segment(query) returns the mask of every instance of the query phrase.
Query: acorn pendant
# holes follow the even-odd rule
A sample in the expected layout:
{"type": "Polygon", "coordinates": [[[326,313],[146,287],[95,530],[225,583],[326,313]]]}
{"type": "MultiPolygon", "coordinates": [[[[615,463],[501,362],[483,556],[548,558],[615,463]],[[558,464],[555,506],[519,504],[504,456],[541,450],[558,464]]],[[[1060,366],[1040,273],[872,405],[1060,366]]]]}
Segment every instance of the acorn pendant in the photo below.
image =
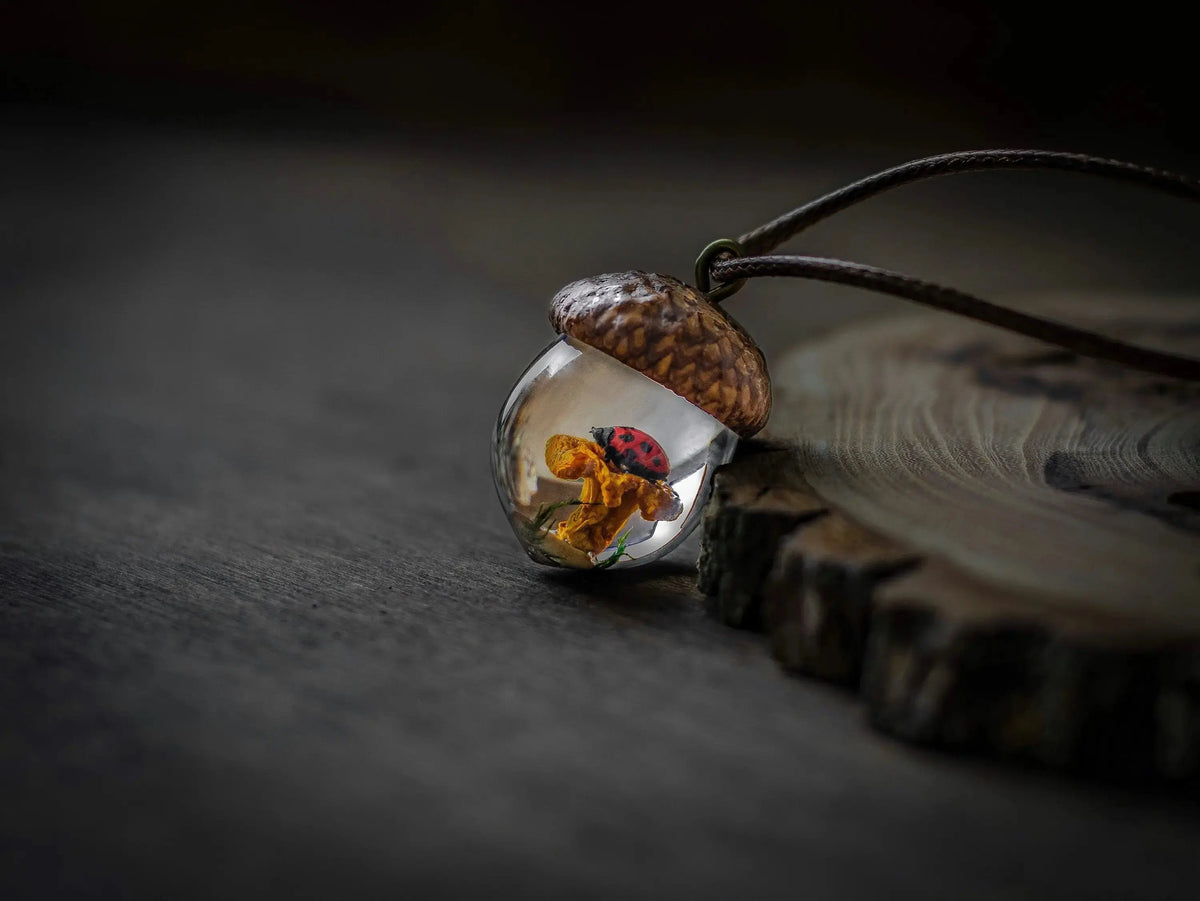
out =
{"type": "Polygon", "coordinates": [[[747,437],[762,429],[770,409],[770,383],[762,353],[744,330],[701,292],[669,276],[628,271],[581,280],[562,288],[551,303],[550,321],[560,336],[525,371],[508,397],[499,418],[493,444],[493,472],[499,497],[524,548],[539,563],[583,569],[636,566],[664,556],[698,525],[716,468],[731,458],[739,436],[747,437]]]}

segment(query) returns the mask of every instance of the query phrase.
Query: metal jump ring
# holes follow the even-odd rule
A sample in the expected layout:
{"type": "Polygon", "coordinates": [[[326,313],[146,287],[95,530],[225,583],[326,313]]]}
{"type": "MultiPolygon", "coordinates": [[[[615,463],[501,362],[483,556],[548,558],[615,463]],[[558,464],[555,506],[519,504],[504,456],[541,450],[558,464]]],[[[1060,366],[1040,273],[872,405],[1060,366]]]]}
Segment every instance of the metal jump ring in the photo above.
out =
{"type": "Polygon", "coordinates": [[[739,290],[744,285],[746,278],[712,287],[710,272],[711,265],[719,256],[728,255],[738,258],[745,256],[744,248],[734,239],[724,238],[712,242],[702,250],[696,261],[695,268],[695,284],[698,290],[705,294],[714,303],[719,303],[739,290]]]}

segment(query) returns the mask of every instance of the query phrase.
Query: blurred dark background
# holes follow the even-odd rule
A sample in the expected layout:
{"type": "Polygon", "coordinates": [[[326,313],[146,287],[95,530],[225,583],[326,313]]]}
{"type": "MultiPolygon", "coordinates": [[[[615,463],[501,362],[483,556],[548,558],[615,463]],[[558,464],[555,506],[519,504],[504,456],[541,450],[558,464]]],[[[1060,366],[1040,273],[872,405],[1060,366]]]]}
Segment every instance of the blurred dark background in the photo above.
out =
{"type": "Polygon", "coordinates": [[[1138,5],[1117,16],[1078,4],[854,0],[835,3],[402,4],[359,0],[337,3],[214,0],[204,5],[117,1],[9,5],[0,34],[4,97],[21,104],[112,111],[169,120],[216,119],[268,124],[335,124],[423,131],[474,130],[540,134],[637,128],[631,137],[665,132],[824,147],[947,148],[1001,142],[1173,157],[1197,150],[1190,58],[1195,38],[1166,8],[1138,5]]]}

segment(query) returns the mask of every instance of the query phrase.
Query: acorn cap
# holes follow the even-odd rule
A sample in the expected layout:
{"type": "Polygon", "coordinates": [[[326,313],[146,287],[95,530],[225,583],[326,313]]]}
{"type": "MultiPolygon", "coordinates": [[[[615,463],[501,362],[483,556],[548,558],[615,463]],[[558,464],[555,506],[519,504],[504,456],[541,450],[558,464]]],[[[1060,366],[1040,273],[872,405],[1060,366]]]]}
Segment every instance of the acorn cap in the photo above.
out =
{"type": "Polygon", "coordinates": [[[667,388],[708,413],[743,438],[755,434],[765,425],[771,406],[771,385],[765,362],[759,347],[739,324],[696,289],[669,276],[633,271],[602,275],[574,282],[561,289],[551,302],[550,321],[556,330],[606,353],[667,388]]]}

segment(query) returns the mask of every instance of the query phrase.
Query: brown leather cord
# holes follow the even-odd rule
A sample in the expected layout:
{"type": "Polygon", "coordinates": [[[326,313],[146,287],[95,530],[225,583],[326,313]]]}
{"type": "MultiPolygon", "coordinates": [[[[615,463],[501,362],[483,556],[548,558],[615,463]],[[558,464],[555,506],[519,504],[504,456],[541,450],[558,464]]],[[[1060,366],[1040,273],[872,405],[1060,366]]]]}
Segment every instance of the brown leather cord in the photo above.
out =
{"type": "Polygon", "coordinates": [[[711,277],[718,300],[731,294],[739,280],[757,277],[799,277],[846,284],[886,293],[1001,327],[1080,354],[1175,378],[1200,381],[1200,359],[1147,349],[1076,327],[1012,310],[970,295],[895,272],[852,262],[793,255],[746,255],[764,253],[816,223],[856,203],[898,186],[953,173],[1014,169],[1048,169],[1102,176],[1200,202],[1200,180],[1125,162],[1077,154],[1032,150],[988,150],[953,153],[917,160],[871,176],[826,195],[742,236],[737,242],[723,241],[709,247],[713,252],[708,261],[702,253],[697,275],[711,277]]]}
{"type": "Polygon", "coordinates": [[[807,228],[850,206],[894,188],[931,178],[960,173],[1003,170],[1055,170],[1100,176],[1160,191],[1180,197],[1200,201],[1200,180],[1169,172],[1120,161],[1080,154],[1037,150],[1010,150],[956,152],[916,160],[875,174],[823,196],[739,237],[738,242],[748,256],[766,253],[807,228]]]}
{"type": "Polygon", "coordinates": [[[791,276],[846,284],[890,294],[987,323],[1061,347],[1081,355],[1118,363],[1145,371],[1177,378],[1200,381],[1200,360],[1132,345],[1083,329],[1009,309],[965,293],[886,270],[845,261],[790,255],[769,255],[759,257],[737,258],[719,262],[712,266],[713,277],[724,280],[758,277],[791,276]]]}

